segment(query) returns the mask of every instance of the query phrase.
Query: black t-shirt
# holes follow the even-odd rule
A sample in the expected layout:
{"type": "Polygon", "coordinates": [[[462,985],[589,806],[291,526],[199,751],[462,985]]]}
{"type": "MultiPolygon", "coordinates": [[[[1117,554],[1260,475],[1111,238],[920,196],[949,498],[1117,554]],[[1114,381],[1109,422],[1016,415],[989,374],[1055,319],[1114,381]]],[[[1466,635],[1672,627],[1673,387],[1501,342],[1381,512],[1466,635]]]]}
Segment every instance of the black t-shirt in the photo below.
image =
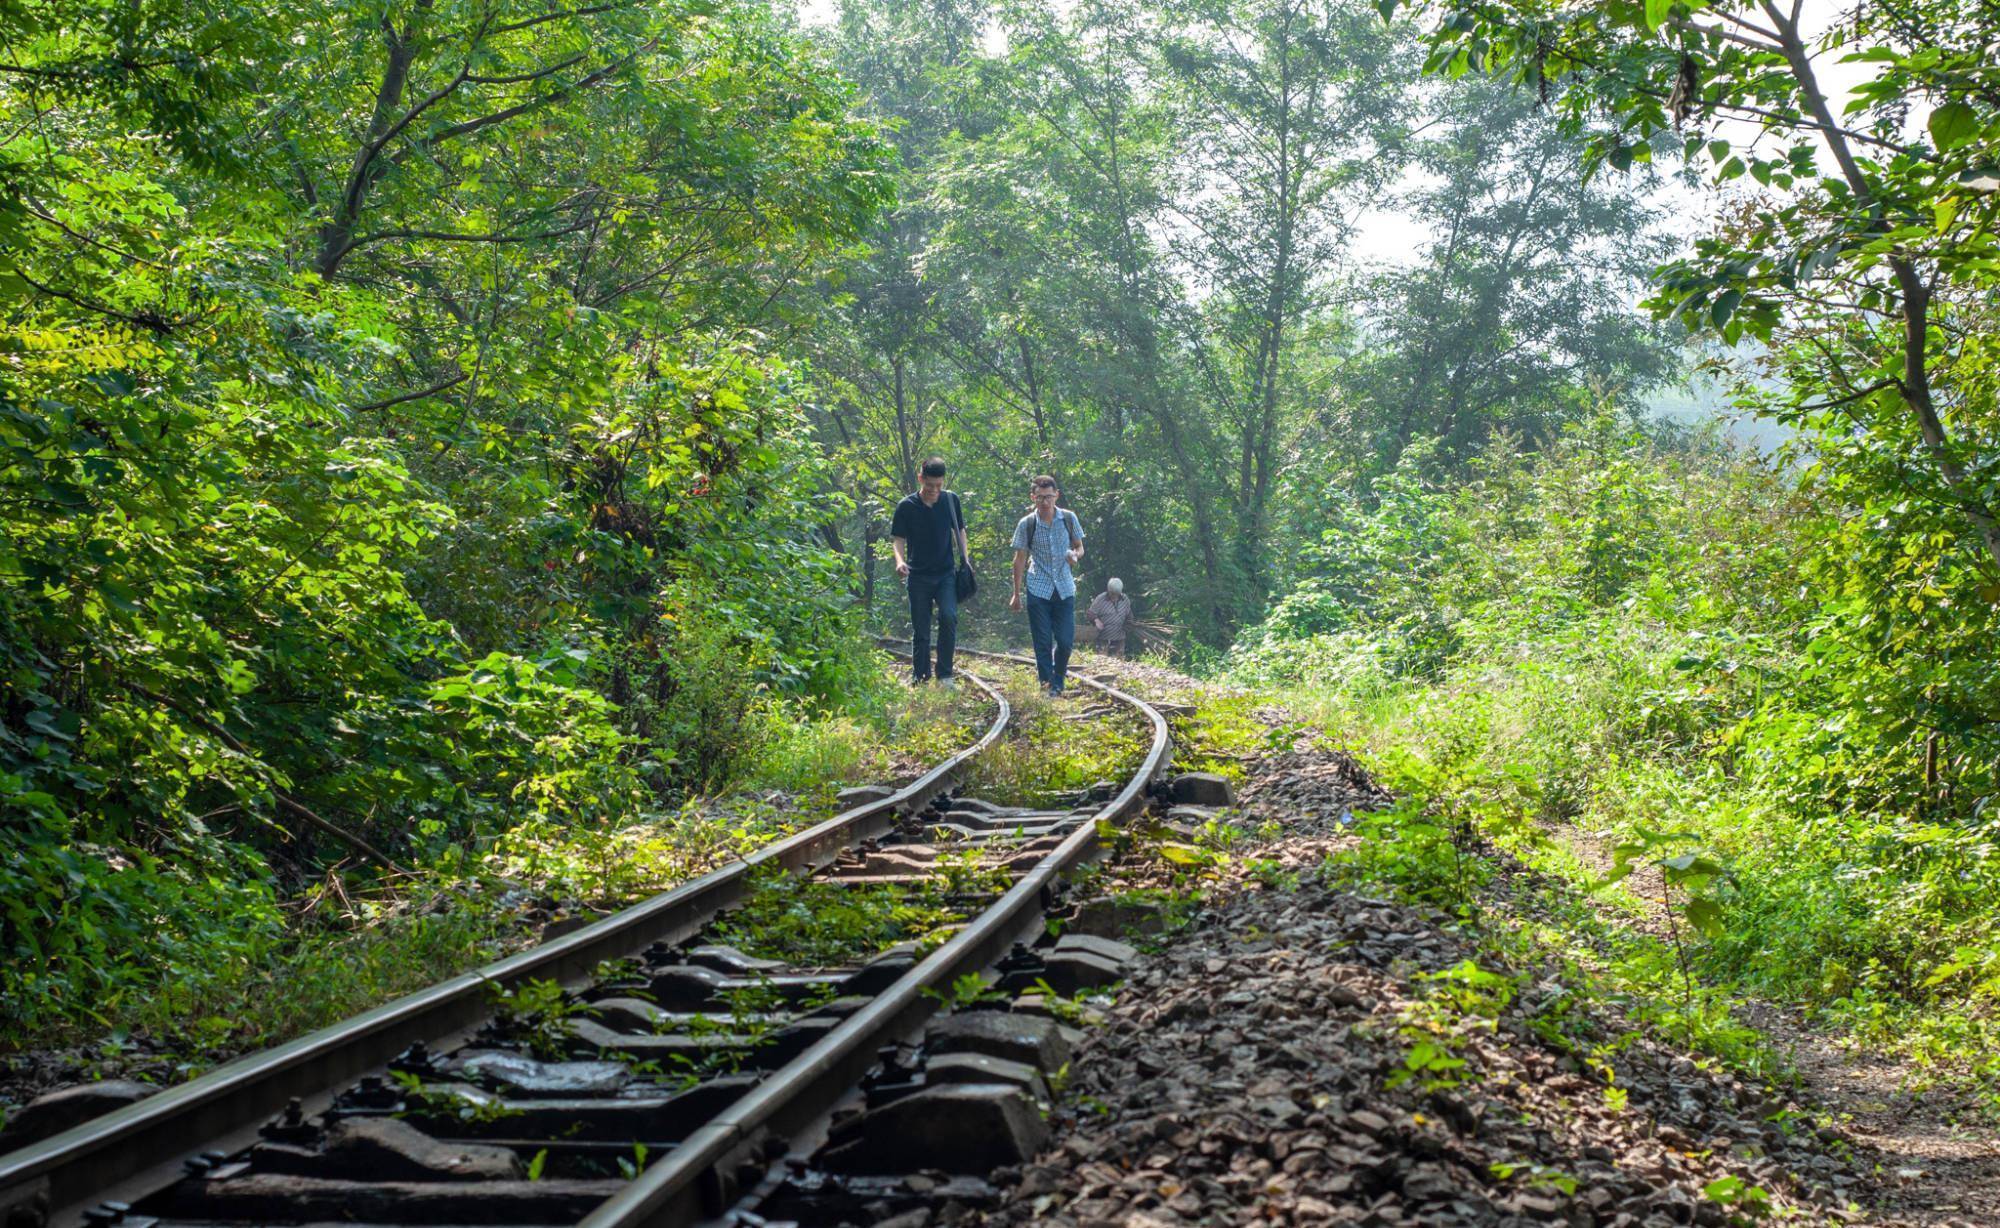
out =
{"type": "Polygon", "coordinates": [[[951,534],[957,525],[956,495],[950,492],[941,492],[935,504],[926,506],[919,492],[912,492],[897,503],[892,519],[891,536],[904,538],[907,543],[907,558],[912,571],[929,574],[951,572],[954,568],[951,534]]]}

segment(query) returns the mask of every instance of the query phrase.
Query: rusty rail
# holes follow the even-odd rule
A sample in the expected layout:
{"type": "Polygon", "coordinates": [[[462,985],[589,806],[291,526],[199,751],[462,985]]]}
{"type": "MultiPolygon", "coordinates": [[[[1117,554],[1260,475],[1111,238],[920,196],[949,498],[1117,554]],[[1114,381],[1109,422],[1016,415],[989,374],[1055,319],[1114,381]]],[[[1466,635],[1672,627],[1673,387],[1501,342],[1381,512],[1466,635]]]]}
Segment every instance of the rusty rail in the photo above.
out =
{"type": "Polygon", "coordinates": [[[239,1135],[298,1097],[315,1109],[343,1082],[380,1067],[416,1041],[435,1043],[486,1019],[492,986],[507,988],[531,979],[554,979],[573,986],[605,960],[626,957],[656,942],[680,942],[741,897],[754,871],[772,864],[797,872],[829,862],[844,848],[886,832],[902,812],[922,805],[954,782],[968,762],[999,739],[1013,714],[1005,697],[979,677],[964,675],[994,701],[998,713],[982,737],[892,796],[854,808],[584,928],[268,1050],[242,1057],[186,1083],[0,1157],[0,1219],[11,1208],[41,1198],[53,1210],[49,1224],[76,1223],[83,1205],[165,1178],[193,1153],[239,1135]]]}
{"type": "MultiPolygon", "coordinates": [[[[1136,709],[1153,726],[1152,742],[1142,764],[1125,787],[991,906],[869,1004],[672,1151],[583,1221],[583,1228],[656,1228],[696,1224],[725,1212],[736,1168],[761,1153],[769,1140],[787,1139],[820,1117],[867,1073],[883,1044],[914,1034],[940,1005],[925,991],[946,988],[962,975],[991,966],[1017,941],[1038,927],[1057,877],[1099,852],[1098,822],[1123,820],[1145,808],[1149,783],[1166,768],[1170,747],[1168,722],[1153,706],[1114,687],[1078,675],[1077,681],[1136,709]]],[[[960,650],[964,654],[1022,663],[1020,656],[960,650]]]]}

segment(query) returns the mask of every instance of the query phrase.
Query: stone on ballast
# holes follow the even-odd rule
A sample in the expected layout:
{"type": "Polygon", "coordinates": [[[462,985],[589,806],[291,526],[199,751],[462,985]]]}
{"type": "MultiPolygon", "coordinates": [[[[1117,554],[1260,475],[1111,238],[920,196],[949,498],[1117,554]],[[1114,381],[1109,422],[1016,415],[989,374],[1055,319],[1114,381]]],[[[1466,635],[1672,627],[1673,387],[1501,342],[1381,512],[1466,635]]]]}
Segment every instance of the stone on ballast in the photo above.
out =
{"type": "Polygon", "coordinates": [[[924,1075],[926,1085],[969,1084],[1004,1084],[1017,1087],[1039,1100],[1050,1100],[1048,1088],[1039,1071],[1027,1064],[975,1053],[939,1054],[925,1062],[924,1075]]]}
{"type": "Polygon", "coordinates": [[[1049,1133],[1033,1101],[1019,1087],[1008,1084],[966,1083],[930,1087],[869,1111],[859,1124],[857,1136],[827,1148],[816,1159],[816,1165],[829,1171],[851,1173],[902,1173],[917,1169],[937,1169],[952,1173],[981,1174],[1004,1165],[1018,1165],[1034,1157],[1049,1133]]]}
{"type": "Polygon", "coordinates": [[[952,810],[963,810],[988,815],[1012,814],[1021,812],[1019,807],[1004,807],[992,802],[982,799],[967,797],[958,797],[949,802],[952,810]]]}
{"type": "Polygon", "coordinates": [[[754,976],[760,973],[778,973],[788,966],[781,961],[755,958],[733,947],[724,945],[704,945],[693,948],[686,953],[685,962],[690,965],[710,968],[724,973],[741,976],[754,976]]]}
{"type": "Polygon", "coordinates": [[[575,1097],[611,1094],[628,1085],[633,1077],[623,1063],[608,1061],[543,1062],[521,1054],[502,1050],[481,1050],[464,1055],[457,1061],[455,1073],[480,1080],[511,1096],[575,1097]]]}
{"type": "Polygon", "coordinates": [[[1179,775],[1172,780],[1170,787],[1170,799],[1177,804],[1223,807],[1234,805],[1233,788],[1225,777],[1214,773],[1192,772],[1179,775]]]}
{"type": "Polygon", "coordinates": [[[1029,1064],[1046,1073],[1059,1069],[1069,1059],[1071,1046],[1059,1025],[1047,1018],[994,1011],[963,1011],[932,1022],[926,1032],[925,1047],[929,1054],[974,1053],[1029,1064]]]}
{"type": "Polygon", "coordinates": [[[1123,900],[1113,897],[1101,897],[1082,903],[1077,913],[1066,925],[1065,933],[1113,937],[1129,933],[1146,936],[1162,933],[1165,928],[1165,912],[1163,906],[1156,902],[1139,900],[1123,900]]]}
{"type": "Polygon", "coordinates": [[[517,1157],[508,1148],[460,1142],[445,1143],[435,1140],[407,1122],[387,1117],[354,1117],[342,1119],[328,1128],[318,1175],[388,1181],[482,1181],[511,1179],[520,1175],[517,1157]]]}
{"type": "Polygon", "coordinates": [[[1068,996],[1084,990],[1113,984],[1122,978],[1122,966],[1096,955],[1082,951],[1055,951],[1046,956],[1042,978],[1056,993],[1068,996]]]}
{"type": "Polygon", "coordinates": [[[42,1095],[11,1115],[0,1135],[0,1151],[11,1150],[53,1136],[111,1111],[150,1097],[159,1091],[159,1087],[128,1080],[106,1080],[59,1089],[42,1095]]]}
{"type": "Polygon", "coordinates": [[[661,1010],[676,1012],[700,1011],[705,1009],[733,984],[732,979],[712,969],[683,964],[658,968],[651,970],[648,990],[661,1010]]]}
{"type": "Polygon", "coordinates": [[[589,1003],[589,1009],[602,1024],[615,1030],[646,1033],[654,1032],[667,1013],[652,1003],[637,998],[606,998],[589,1003]]]}
{"type": "Polygon", "coordinates": [[[895,795],[897,788],[888,785],[875,784],[851,787],[841,790],[836,794],[835,802],[839,809],[845,810],[882,801],[895,795]]]}
{"type": "Polygon", "coordinates": [[[1072,953],[1087,953],[1119,965],[1127,964],[1137,957],[1139,951],[1131,945],[1111,938],[1072,932],[1067,932],[1060,937],[1054,949],[1057,954],[1072,953]]]}

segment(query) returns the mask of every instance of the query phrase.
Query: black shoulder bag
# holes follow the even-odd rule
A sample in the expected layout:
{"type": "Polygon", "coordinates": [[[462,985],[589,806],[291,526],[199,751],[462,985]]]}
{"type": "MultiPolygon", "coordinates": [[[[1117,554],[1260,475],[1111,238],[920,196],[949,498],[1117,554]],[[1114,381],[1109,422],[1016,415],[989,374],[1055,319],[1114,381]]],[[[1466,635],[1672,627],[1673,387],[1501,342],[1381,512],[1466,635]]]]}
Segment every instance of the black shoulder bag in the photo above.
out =
{"type": "Polygon", "coordinates": [[[962,505],[954,491],[952,497],[956,526],[953,535],[953,553],[958,559],[954,574],[954,584],[957,602],[964,603],[977,593],[977,579],[968,556],[958,551],[957,537],[964,532],[962,505]]]}

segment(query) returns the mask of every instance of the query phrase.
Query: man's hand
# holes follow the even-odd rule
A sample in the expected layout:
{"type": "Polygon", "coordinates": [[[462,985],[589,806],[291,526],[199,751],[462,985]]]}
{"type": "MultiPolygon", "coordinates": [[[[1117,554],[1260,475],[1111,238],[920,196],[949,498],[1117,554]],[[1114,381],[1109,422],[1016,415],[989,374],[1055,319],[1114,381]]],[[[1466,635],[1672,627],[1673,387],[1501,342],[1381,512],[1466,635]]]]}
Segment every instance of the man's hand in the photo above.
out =
{"type": "Polygon", "coordinates": [[[1082,549],[1071,549],[1066,555],[1069,564],[1073,566],[1079,562],[1082,556],[1082,549]]]}
{"type": "Polygon", "coordinates": [[[1017,590],[1011,594],[1009,601],[1009,609],[1019,613],[1022,609],[1022,601],[1020,592],[1017,590]]]}
{"type": "Polygon", "coordinates": [[[1092,619],[1093,625],[1096,629],[1101,631],[1102,627],[1102,623],[1101,619],[1092,619]]]}
{"type": "Polygon", "coordinates": [[[896,564],[896,570],[898,575],[902,577],[908,577],[911,573],[911,569],[908,563],[899,559],[896,564]]]}

